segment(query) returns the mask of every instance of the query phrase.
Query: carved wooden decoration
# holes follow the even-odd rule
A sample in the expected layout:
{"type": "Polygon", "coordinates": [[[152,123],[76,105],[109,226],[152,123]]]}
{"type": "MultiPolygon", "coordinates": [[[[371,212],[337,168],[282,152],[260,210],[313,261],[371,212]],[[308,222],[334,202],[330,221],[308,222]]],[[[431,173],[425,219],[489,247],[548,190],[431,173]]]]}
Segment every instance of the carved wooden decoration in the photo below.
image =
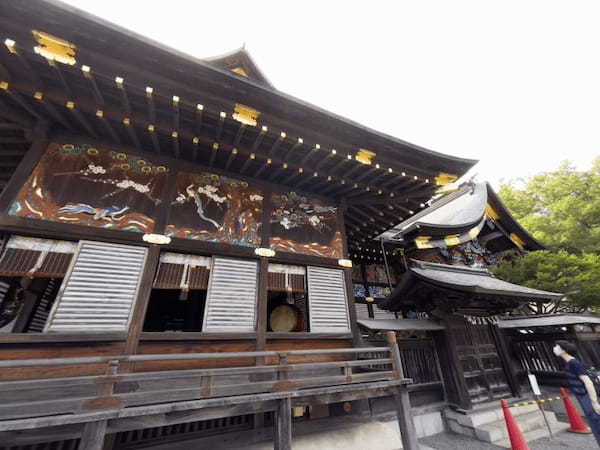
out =
{"type": "Polygon", "coordinates": [[[208,172],[196,173],[181,173],[177,175],[177,187],[175,197],[171,203],[171,212],[169,222],[166,228],[166,235],[176,237],[254,247],[260,246],[260,222],[262,210],[263,196],[261,189],[244,181],[208,172]]]}
{"type": "Polygon", "coordinates": [[[145,158],[82,144],[62,144],[52,143],[9,208],[8,214],[13,216],[73,224],[146,233],[154,231],[157,211],[162,206],[160,196],[165,186],[168,168],[162,165],[156,165],[145,158]]]}
{"type": "Polygon", "coordinates": [[[339,258],[343,256],[342,245],[342,238],[337,219],[338,208],[323,204],[320,200],[310,199],[294,192],[284,194],[276,194],[272,196],[273,210],[271,216],[271,228],[272,234],[270,242],[271,248],[277,251],[285,251],[332,258],[339,258]]]}

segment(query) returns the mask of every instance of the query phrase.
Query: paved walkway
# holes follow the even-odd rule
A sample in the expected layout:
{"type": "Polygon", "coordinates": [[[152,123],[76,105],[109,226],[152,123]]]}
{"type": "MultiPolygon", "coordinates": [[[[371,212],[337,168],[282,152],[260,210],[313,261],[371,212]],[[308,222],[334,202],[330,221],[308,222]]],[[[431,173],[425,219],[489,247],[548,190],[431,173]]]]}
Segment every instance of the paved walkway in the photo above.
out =
{"type": "MultiPolygon", "coordinates": [[[[586,450],[598,450],[599,447],[592,435],[582,435],[564,432],[557,435],[553,438],[542,438],[529,443],[531,450],[563,450],[567,449],[586,450]]],[[[452,433],[446,432],[420,439],[421,443],[436,450],[498,450],[502,448],[495,445],[474,440],[474,439],[452,433]]]]}

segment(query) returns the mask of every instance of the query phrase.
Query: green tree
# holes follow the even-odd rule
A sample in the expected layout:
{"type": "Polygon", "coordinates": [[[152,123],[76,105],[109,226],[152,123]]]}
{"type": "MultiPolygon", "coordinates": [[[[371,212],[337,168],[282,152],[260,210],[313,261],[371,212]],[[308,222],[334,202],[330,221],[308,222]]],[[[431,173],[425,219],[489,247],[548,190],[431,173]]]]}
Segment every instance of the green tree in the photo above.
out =
{"type": "Polygon", "coordinates": [[[550,304],[532,304],[525,306],[530,310],[525,312],[545,313],[564,312],[582,312],[588,308],[600,309],[600,256],[594,253],[576,254],[569,253],[563,249],[557,252],[547,251],[541,251],[531,252],[518,257],[505,260],[494,270],[495,275],[502,279],[532,288],[562,293],[566,294],[566,301],[557,301],[550,304]]]}
{"type": "Polygon", "coordinates": [[[549,305],[534,304],[526,305],[530,310],[537,313],[566,311],[577,312],[590,308],[600,310],[600,158],[597,158],[589,171],[578,171],[566,161],[555,171],[538,174],[527,180],[517,180],[501,186],[500,197],[516,219],[549,250],[534,252],[506,259],[493,271],[499,278],[515,283],[538,289],[564,293],[565,299],[549,305]]]}
{"type": "Polygon", "coordinates": [[[501,186],[499,194],[505,204],[517,220],[537,239],[550,249],[555,250],[563,249],[571,253],[593,253],[600,254],[600,157],[594,161],[591,169],[587,171],[578,171],[567,162],[563,163],[558,170],[539,174],[527,180],[517,180],[501,186]]]}

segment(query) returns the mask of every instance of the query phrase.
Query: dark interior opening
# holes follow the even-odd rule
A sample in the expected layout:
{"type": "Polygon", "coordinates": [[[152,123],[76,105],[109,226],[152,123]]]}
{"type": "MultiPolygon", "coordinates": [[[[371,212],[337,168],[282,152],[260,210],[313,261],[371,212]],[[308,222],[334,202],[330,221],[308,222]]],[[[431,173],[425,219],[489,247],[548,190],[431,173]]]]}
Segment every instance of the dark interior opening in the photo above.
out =
{"type": "Polygon", "coordinates": [[[43,331],[62,282],[63,278],[36,278],[14,277],[0,277],[0,333],[39,333],[43,331]]]}
{"type": "Polygon", "coordinates": [[[178,289],[153,289],[151,293],[143,327],[143,331],[148,332],[181,331],[179,332],[197,332],[202,331],[202,325],[206,300],[206,290],[191,290],[187,291],[178,289]]]}

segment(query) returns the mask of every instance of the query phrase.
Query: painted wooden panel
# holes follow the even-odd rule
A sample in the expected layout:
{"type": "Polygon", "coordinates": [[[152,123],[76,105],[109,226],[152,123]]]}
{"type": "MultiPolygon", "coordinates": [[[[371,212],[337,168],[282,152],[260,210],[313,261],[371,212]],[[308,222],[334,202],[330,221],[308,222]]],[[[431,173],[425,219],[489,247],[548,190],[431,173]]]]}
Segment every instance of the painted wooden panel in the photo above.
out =
{"type": "MultiPolygon", "coordinates": [[[[371,283],[388,283],[385,266],[380,264],[371,264],[365,266],[366,271],[367,281],[371,283]]],[[[390,275],[391,279],[390,281],[392,285],[396,284],[393,270],[390,266],[390,275]]]]}
{"type": "Polygon", "coordinates": [[[273,250],[299,253],[322,257],[341,258],[343,253],[341,232],[338,228],[337,208],[323,204],[320,200],[306,198],[294,192],[283,194],[276,194],[272,195],[273,209],[271,216],[271,233],[270,246],[273,250]]]}
{"type": "Polygon", "coordinates": [[[139,232],[153,232],[155,228],[155,217],[161,205],[160,197],[166,185],[168,167],[161,165],[156,165],[147,159],[125,153],[108,150],[84,144],[64,144],[52,143],[31,175],[9,208],[8,214],[14,216],[97,227],[139,232]]]}
{"type": "Polygon", "coordinates": [[[166,230],[167,236],[254,247],[260,246],[260,231],[263,196],[261,189],[247,182],[208,172],[196,173],[179,172],[177,176],[177,187],[175,197],[171,203],[171,214],[166,230]]]}

